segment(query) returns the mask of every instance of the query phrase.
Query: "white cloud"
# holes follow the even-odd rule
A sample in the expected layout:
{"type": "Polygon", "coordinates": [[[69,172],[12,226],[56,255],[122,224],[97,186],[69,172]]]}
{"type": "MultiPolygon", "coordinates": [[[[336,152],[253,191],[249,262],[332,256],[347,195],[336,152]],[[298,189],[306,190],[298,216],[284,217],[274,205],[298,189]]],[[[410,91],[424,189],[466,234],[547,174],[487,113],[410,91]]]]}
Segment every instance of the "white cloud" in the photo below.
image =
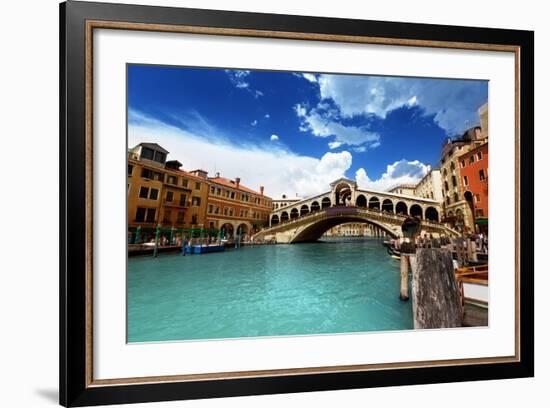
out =
{"type": "Polygon", "coordinates": [[[426,114],[435,115],[434,121],[444,129],[450,132],[462,131],[465,119],[475,124],[478,120],[477,110],[481,104],[486,101],[486,83],[479,81],[433,80],[421,79],[389,77],[374,77],[322,74],[318,78],[321,100],[330,99],[337,105],[342,115],[349,118],[358,115],[373,114],[384,119],[389,112],[402,106],[420,106],[426,114]]]}
{"type": "Polygon", "coordinates": [[[176,159],[183,163],[183,169],[190,170],[202,167],[211,174],[215,171],[220,171],[222,176],[229,178],[241,177],[243,185],[258,190],[261,185],[265,186],[265,193],[272,197],[280,197],[282,193],[293,197],[297,192],[300,196],[306,196],[329,190],[329,183],[344,175],[351,166],[353,156],[347,151],[336,153],[328,152],[320,158],[304,156],[287,151],[279,144],[267,143],[263,145],[235,146],[222,136],[218,138],[216,133],[210,135],[210,140],[206,139],[192,129],[183,130],[137,112],[129,110],[128,143],[130,147],[144,141],[158,143],[170,152],[169,159],[176,159]]]}
{"type": "Polygon", "coordinates": [[[251,123],[252,126],[256,126],[258,123],[258,121],[257,120],[253,120],[251,123]]]}
{"type": "Polygon", "coordinates": [[[307,80],[314,83],[317,83],[317,76],[313,74],[307,73],[303,73],[302,76],[307,80]]]}
{"type": "Polygon", "coordinates": [[[308,80],[310,82],[316,83],[317,81],[317,77],[315,74],[307,73],[293,73],[294,76],[308,80]]]}
{"type": "Polygon", "coordinates": [[[265,114],[264,117],[264,118],[269,119],[270,117],[270,115],[269,114],[265,114]]]}
{"type": "Polygon", "coordinates": [[[275,141],[279,140],[279,138],[276,134],[272,134],[270,138],[271,141],[275,141]]]}
{"type": "Polygon", "coordinates": [[[250,84],[247,80],[250,74],[250,70],[230,70],[226,69],[225,72],[228,76],[230,80],[236,87],[240,89],[244,89],[248,91],[256,98],[263,96],[263,92],[251,88],[250,84]]]}
{"type": "Polygon", "coordinates": [[[343,144],[340,142],[329,142],[328,145],[330,149],[335,149],[341,146],[343,144]]]}
{"type": "Polygon", "coordinates": [[[303,105],[299,104],[298,104],[294,106],[294,109],[298,117],[303,118],[305,117],[307,112],[305,107],[303,105]]]}
{"type": "Polygon", "coordinates": [[[429,165],[424,164],[417,160],[409,161],[403,159],[387,166],[386,171],[378,180],[371,180],[368,176],[366,171],[363,167],[357,170],[355,175],[359,188],[369,189],[379,191],[385,191],[402,184],[415,184],[423,178],[427,174],[430,169],[429,165]]]}
{"type": "Polygon", "coordinates": [[[335,138],[334,142],[355,146],[366,145],[368,148],[368,144],[379,142],[380,138],[379,134],[367,130],[361,127],[353,126],[347,126],[333,119],[333,115],[329,114],[318,108],[307,111],[305,106],[297,104],[294,109],[298,117],[302,119],[300,130],[305,131],[309,130],[315,136],[324,138],[334,136],[335,138]]]}

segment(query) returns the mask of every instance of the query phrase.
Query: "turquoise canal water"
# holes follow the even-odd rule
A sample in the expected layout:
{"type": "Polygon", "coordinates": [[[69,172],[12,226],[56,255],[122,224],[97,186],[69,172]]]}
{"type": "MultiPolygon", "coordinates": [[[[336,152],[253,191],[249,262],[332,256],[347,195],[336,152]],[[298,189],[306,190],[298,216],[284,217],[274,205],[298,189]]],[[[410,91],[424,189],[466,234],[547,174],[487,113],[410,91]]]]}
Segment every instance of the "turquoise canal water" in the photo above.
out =
{"type": "Polygon", "coordinates": [[[204,255],[160,254],[158,258],[140,257],[128,258],[128,342],[134,342],[317,334],[412,329],[411,302],[400,302],[399,297],[399,263],[388,256],[379,239],[354,239],[343,242],[325,242],[306,244],[257,246],[204,255]]]}

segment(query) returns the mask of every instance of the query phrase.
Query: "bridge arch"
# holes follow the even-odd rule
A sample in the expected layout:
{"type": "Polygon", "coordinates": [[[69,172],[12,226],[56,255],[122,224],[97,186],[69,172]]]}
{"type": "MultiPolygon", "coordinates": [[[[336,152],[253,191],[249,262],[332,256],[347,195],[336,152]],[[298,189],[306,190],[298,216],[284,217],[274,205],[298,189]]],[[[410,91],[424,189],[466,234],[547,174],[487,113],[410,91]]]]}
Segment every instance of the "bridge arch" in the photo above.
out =
{"type": "Polygon", "coordinates": [[[358,207],[365,208],[367,207],[367,199],[365,195],[361,194],[359,194],[356,199],[356,203],[354,204],[358,207]]]}
{"type": "Polygon", "coordinates": [[[310,212],[311,210],[311,212],[315,212],[320,210],[320,206],[318,202],[317,201],[313,201],[311,204],[310,212]]]}
{"type": "Polygon", "coordinates": [[[374,196],[375,197],[371,197],[369,201],[369,205],[368,208],[371,209],[376,209],[380,210],[380,201],[378,197],[374,196]]]}
{"type": "Polygon", "coordinates": [[[391,212],[389,213],[394,213],[394,206],[393,202],[389,199],[385,199],[382,203],[382,211],[391,212]]]}
{"type": "Polygon", "coordinates": [[[298,217],[299,215],[298,209],[296,208],[292,208],[290,212],[290,219],[294,219],[298,217]]]}
{"type": "Polygon", "coordinates": [[[377,227],[384,231],[393,238],[397,238],[397,234],[385,225],[374,220],[358,215],[352,215],[345,217],[330,217],[321,219],[307,226],[294,237],[289,243],[308,242],[315,241],[322,237],[323,234],[330,229],[338,225],[349,223],[360,223],[369,224],[377,227]]]}
{"type": "Polygon", "coordinates": [[[280,221],[283,222],[288,221],[289,219],[289,215],[287,211],[283,211],[281,214],[280,221]]]}
{"type": "Polygon", "coordinates": [[[329,197],[325,197],[322,199],[321,206],[323,209],[331,206],[332,204],[330,199],[329,197]]]}
{"type": "Polygon", "coordinates": [[[279,216],[277,214],[273,214],[275,215],[272,215],[271,220],[272,221],[270,221],[272,226],[275,225],[279,224],[280,220],[279,221],[279,216]]]}
{"type": "Polygon", "coordinates": [[[404,215],[408,215],[408,208],[406,203],[402,201],[398,201],[395,207],[395,213],[398,214],[404,215]]]}
{"type": "Polygon", "coordinates": [[[425,218],[428,220],[436,222],[439,222],[439,214],[437,210],[434,207],[430,206],[426,208],[425,213],[425,218]]]}
{"type": "Polygon", "coordinates": [[[353,186],[347,182],[343,181],[334,186],[334,190],[336,205],[346,205],[351,199],[353,190],[354,190],[353,186]]]}
{"type": "Polygon", "coordinates": [[[307,215],[310,211],[308,206],[304,204],[304,205],[301,206],[299,215],[302,216],[307,215]]]}
{"type": "Polygon", "coordinates": [[[410,215],[414,217],[419,217],[417,218],[423,219],[423,211],[421,206],[417,204],[413,204],[410,208],[410,215]]]}

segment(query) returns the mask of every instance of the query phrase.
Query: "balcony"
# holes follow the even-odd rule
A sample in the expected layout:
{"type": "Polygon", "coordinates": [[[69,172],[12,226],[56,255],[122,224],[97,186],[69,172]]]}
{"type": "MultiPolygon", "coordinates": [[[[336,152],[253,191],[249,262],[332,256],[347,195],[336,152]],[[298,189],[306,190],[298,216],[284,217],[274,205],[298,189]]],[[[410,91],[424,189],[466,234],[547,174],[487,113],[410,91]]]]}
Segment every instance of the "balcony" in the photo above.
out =
{"type": "Polygon", "coordinates": [[[162,205],[167,207],[184,208],[188,207],[190,204],[190,202],[188,201],[173,200],[169,201],[163,198],[162,205]]]}

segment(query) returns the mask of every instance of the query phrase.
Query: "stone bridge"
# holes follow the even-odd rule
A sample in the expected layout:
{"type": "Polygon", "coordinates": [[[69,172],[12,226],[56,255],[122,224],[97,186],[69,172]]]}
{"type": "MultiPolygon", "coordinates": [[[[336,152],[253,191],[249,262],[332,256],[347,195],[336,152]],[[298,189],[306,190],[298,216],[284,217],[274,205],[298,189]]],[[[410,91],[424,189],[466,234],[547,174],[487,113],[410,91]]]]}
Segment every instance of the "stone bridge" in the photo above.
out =
{"type": "Polygon", "coordinates": [[[330,184],[330,191],[283,206],[274,209],[270,215],[269,226],[256,234],[254,238],[274,239],[282,243],[300,242],[318,239],[326,231],[334,226],[350,222],[365,222],[377,227],[393,237],[401,235],[401,226],[406,216],[416,216],[422,221],[422,231],[436,234],[457,235],[457,232],[440,223],[441,203],[434,200],[385,192],[359,189],[355,181],[343,177],[330,184]]]}
{"type": "MultiPolygon", "coordinates": [[[[329,229],[337,225],[345,223],[358,222],[368,223],[381,230],[391,237],[396,238],[402,235],[401,227],[407,216],[403,215],[384,212],[374,209],[345,206],[339,206],[322,209],[264,229],[254,235],[254,239],[274,240],[278,243],[287,243],[308,242],[318,240],[329,229]]],[[[438,236],[444,235],[451,236],[458,236],[458,232],[449,228],[441,223],[428,220],[421,220],[421,233],[428,233],[438,236]]]]}

